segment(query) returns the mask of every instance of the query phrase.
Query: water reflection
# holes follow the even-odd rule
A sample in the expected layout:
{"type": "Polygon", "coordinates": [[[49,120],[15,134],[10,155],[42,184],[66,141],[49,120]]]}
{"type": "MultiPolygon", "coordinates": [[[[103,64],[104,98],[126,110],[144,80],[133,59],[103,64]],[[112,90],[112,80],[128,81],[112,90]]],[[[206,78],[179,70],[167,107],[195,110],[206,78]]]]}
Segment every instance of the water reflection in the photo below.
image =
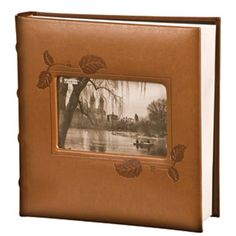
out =
{"type": "MultiPolygon", "coordinates": [[[[106,144],[105,135],[105,131],[89,130],[88,131],[89,146],[89,150],[92,151],[102,152],[106,152],[106,144]]],[[[87,148],[85,147],[84,147],[85,149],[87,148]]]]}
{"type": "Polygon", "coordinates": [[[150,143],[146,142],[144,143],[140,142],[131,135],[120,135],[111,131],[101,130],[87,129],[83,129],[69,128],[67,136],[65,146],[65,148],[75,150],[87,151],[100,152],[123,153],[141,155],[155,155],[166,156],[167,149],[166,144],[166,139],[161,139],[157,141],[150,143]]]}

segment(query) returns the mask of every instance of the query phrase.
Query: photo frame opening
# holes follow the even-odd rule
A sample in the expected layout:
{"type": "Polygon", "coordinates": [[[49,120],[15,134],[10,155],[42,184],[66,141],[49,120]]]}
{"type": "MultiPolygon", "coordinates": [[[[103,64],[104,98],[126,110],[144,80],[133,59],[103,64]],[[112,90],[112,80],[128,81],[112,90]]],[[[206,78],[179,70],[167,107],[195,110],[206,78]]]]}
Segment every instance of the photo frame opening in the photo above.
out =
{"type": "Polygon", "coordinates": [[[66,150],[72,150],[85,152],[106,153],[144,156],[159,157],[167,157],[168,116],[167,89],[163,84],[154,82],[140,81],[105,79],[98,79],[86,77],[71,77],[57,76],[57,91],[58,141],[58,148],[66,150]]]}

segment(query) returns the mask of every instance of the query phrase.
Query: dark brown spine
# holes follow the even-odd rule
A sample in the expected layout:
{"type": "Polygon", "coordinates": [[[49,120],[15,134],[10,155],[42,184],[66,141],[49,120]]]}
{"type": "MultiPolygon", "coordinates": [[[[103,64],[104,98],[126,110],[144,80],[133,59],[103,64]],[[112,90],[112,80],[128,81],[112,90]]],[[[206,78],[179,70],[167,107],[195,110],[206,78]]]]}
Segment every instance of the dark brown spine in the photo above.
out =
{"type": "Polygon", "coordinates": [[[220,30],[221,24],[221,19],[217,17],[216,22],[216,49],[215,70],[215,97],[214,118],[214,140],[213,161],[213,189],[212,210],[212,216],[217,217],[221,216],[220,215],[220,172],[219,174],[220,166],[220,113],[220,40],[221,28],[220,30]]]}

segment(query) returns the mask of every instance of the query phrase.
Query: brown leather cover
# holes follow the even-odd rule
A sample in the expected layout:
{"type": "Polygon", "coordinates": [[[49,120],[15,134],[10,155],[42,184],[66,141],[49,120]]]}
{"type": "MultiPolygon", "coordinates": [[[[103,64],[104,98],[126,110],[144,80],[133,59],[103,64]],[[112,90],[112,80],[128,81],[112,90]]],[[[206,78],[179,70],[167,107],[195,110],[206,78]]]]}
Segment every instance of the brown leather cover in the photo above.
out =
{"type": "Polygon", "coordinates": [[[219,106],[220,18],[164,17],[77,15],[28,12],[17,15],[16,20],[19,85],[19,113],[20,131],[19,135],[20,147],[20,215],[74,219],[150,226],[197,231],[202,231],[201,154],[200,55],[200,29],[196,28],[138,25],[128,24],[124,21],[142,21],[217,24],[215,106],[214,151],[213,216],[219,216],[219,106]],[[93,78],[135,80],[161,82],[166,86],[168,95],[168,155],[166,159],[143,157],[131,157],[127,155],[103,154],[88,152],[65,151],[57,148],[56,82],[56,77],[60,75],[69,76],[88,76],[80,62],[86,55],[95,55],[103,60],[107,66],[92,73],[93,78]],[[124,20],[120,24],[69,20],[63,20],[64,17],[124,20]],[[34,18],[33,15],[62,17],[62,19],[52,19],[34,18]],[[43,71],[50,72],[48,78],[43,71]]]}

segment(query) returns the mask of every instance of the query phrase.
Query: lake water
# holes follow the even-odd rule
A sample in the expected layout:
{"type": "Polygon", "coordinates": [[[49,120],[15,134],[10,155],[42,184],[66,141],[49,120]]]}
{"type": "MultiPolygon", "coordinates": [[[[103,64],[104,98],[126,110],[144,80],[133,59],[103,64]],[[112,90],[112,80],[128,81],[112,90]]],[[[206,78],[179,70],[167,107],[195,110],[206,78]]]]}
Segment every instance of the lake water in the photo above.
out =
{"type": "Polygon", "coordinates": [[[70,128],[68,131],[65,146],[66,149],[78,150],[83,151],[103,152],[114,153],[119,153],[141,155],[153,155],[151,156],[158,155],[165,156],[167,151],[166,144],[166,139],[161,139],[156,142],[153,147],[149,148],[150,149],[144,148],[137,148],[134,144],[136,140],[134,137],[130,137],[128,136],[134,136],[134,132],[130,135],[128,134],[130,133],[122,132],[126,135],[120,135],[111,131],[104,130],[84,129],[70,128]]]}

